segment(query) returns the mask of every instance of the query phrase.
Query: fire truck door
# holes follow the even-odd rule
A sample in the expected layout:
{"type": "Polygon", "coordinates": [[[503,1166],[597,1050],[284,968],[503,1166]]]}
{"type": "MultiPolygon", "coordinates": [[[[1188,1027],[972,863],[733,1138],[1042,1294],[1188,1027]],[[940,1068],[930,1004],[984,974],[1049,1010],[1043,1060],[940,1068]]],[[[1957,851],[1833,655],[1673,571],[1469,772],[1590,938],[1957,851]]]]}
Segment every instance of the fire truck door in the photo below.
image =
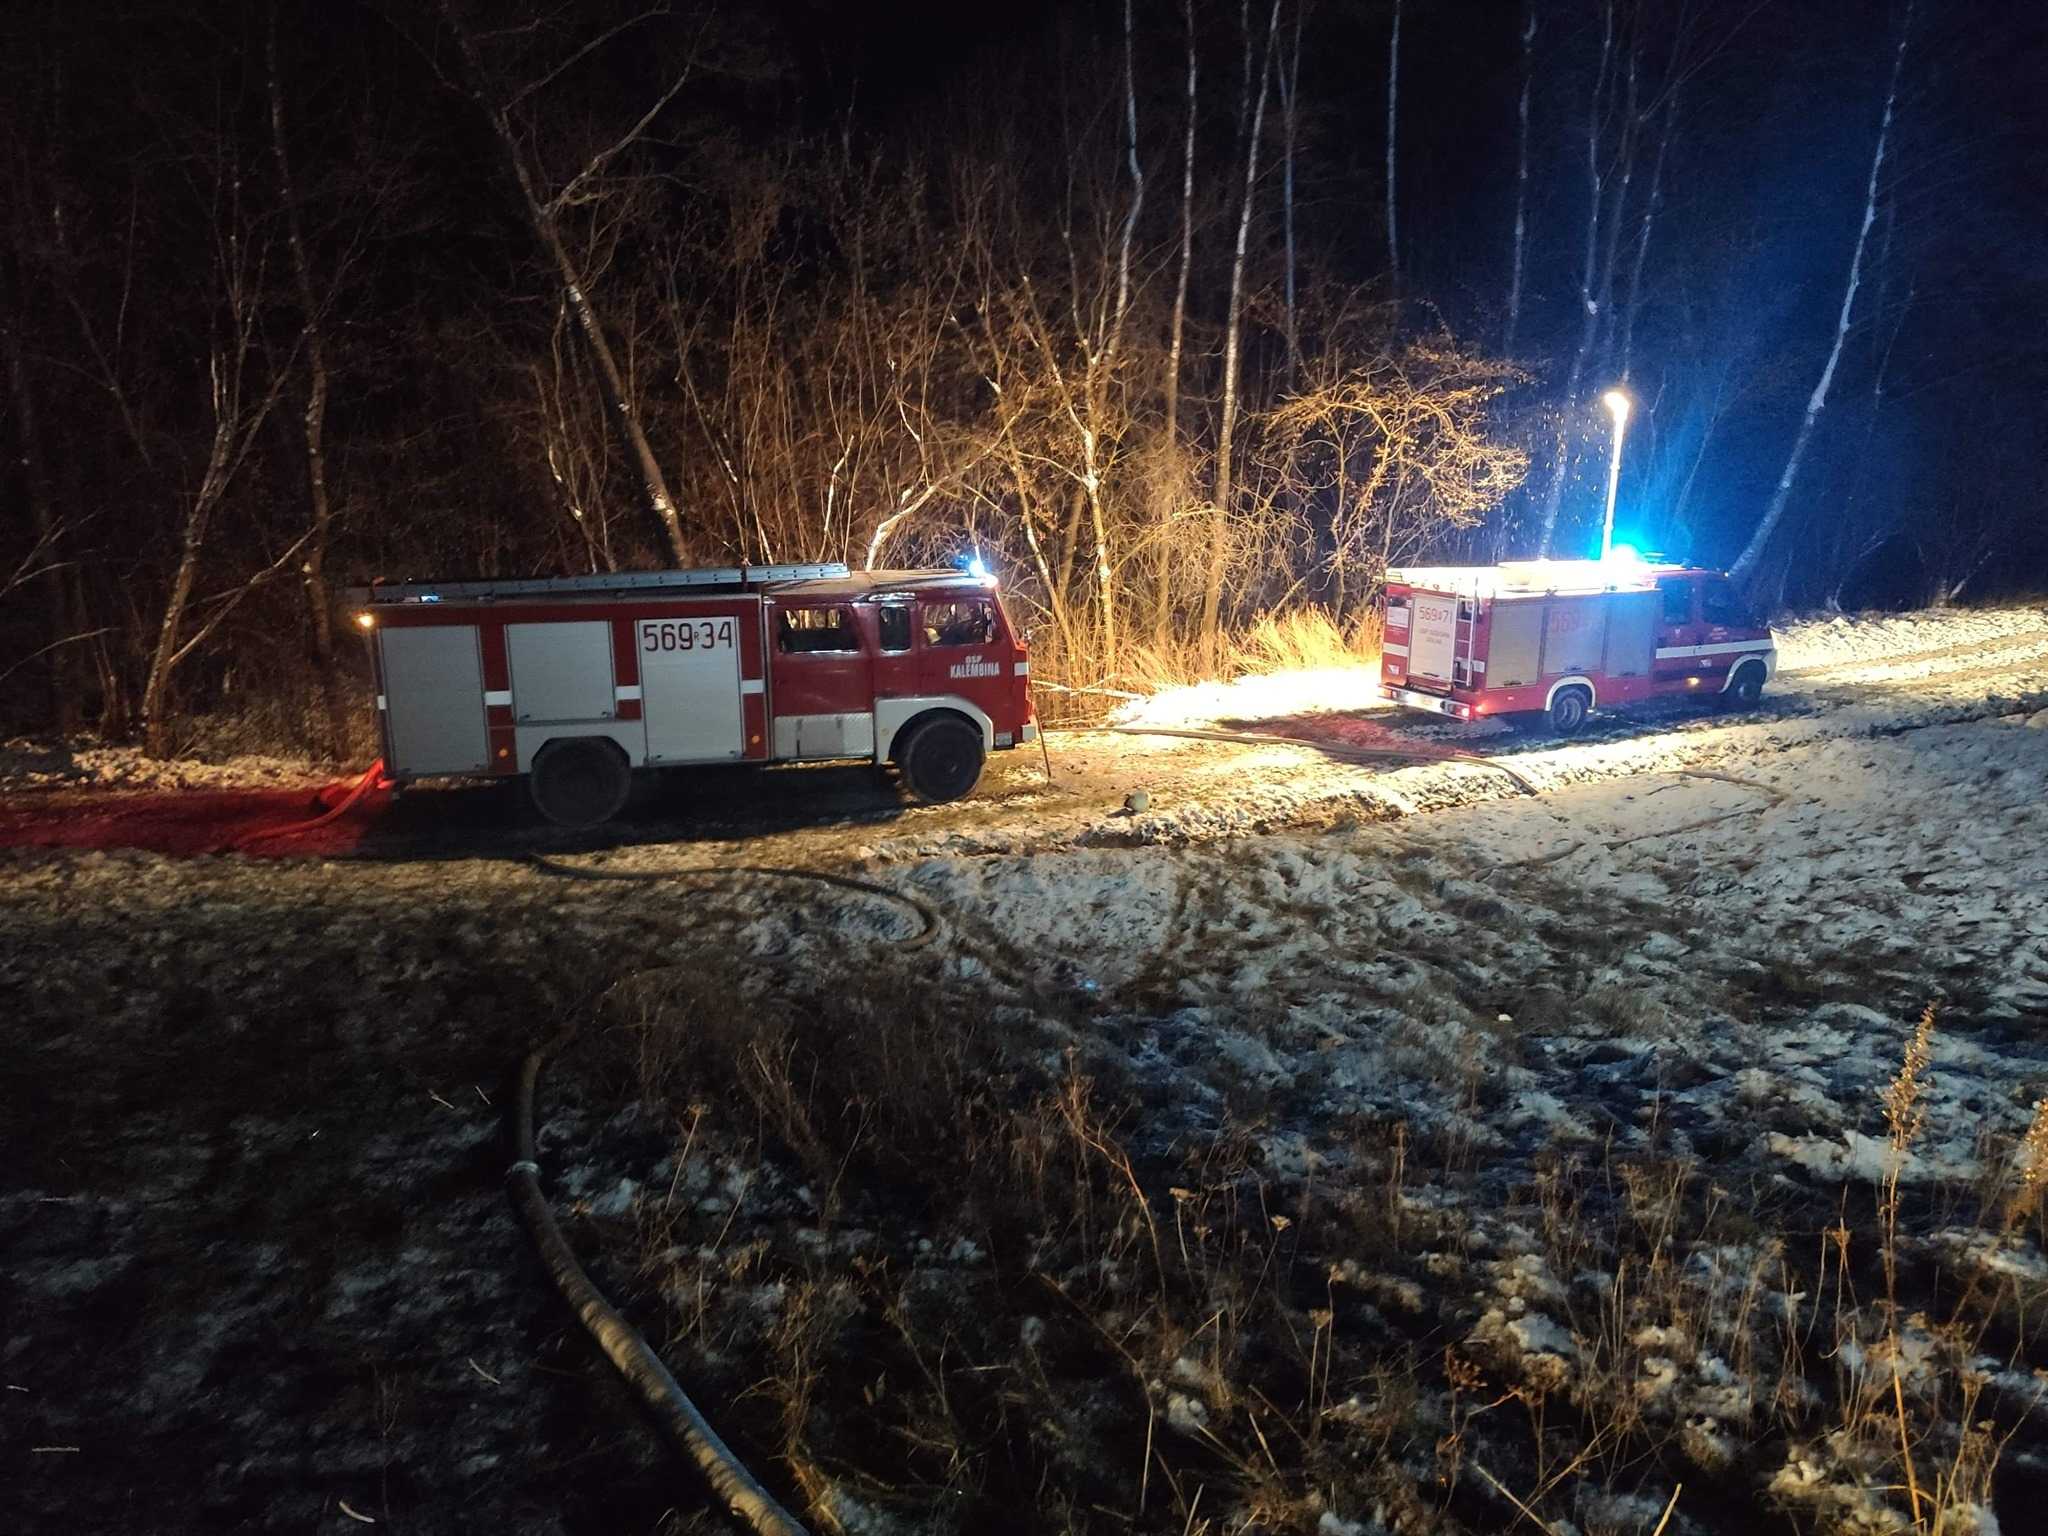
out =
{"type": "Polygon", "coordinates": [[[1603,670],[1611,677],[1648,679],[1653,669],[1660,599],[1654,592],[1621,592],[1608,599],[1606,646],[1603,670]]]}
{"type": "Polygon", "coordinates": [[[773,757],[784,759],[871,757],[874,751],[873,658],[865,647],[850,603],[808,603],[794,597],[774,602],[769,609],[773,757]]]}
{"type": "Polygon", "coordinates": [[[1606,602],[1598,597],[1560,597],[1547,600],[1541,668],[1543,677],[1599,672],[1605,650],[1606,602]]]}
{"type": "Polygon", "coordinates": [[[872,608],[877,643],[873,671],[875,699],[913,696],[920,692],[918,663],[914,647],[915,610],[909,601],[883,601],[872,608]]]}
{"type": "Polygon", "coordinates": [[[744,755],[740,678],[739,618],[725,614],[713,616],[640,619],[634,628],[647,737],[647,761],[651,764],[731,760],[744,755]]]}
{"type": "Polygon", "coordinates": [[[1411,598],[1410,651],[1408,669],[1409,677],[1440,685],[1448,684],[1452,677],[1459,600],[1453,595],[1416,591],[1411,598]]]}
{"type": "Polygon", "coordinates": [[[1695,673],[1699,664],[1696,657],[1688,653],[1700,644],[1701,627],[1697,620],[1697,578],[1690,576],[1661,578],[1657,583],[1660,605],[1656,642],[1658,675],[1675,679],[1695,673]]]}
{"type": "Polygon", "coordinates": [[[478,629],[473,625],[392,626],[379,629],[392,772],[404,777],[481,771],[488,759],[482,664],[478,629]]]}

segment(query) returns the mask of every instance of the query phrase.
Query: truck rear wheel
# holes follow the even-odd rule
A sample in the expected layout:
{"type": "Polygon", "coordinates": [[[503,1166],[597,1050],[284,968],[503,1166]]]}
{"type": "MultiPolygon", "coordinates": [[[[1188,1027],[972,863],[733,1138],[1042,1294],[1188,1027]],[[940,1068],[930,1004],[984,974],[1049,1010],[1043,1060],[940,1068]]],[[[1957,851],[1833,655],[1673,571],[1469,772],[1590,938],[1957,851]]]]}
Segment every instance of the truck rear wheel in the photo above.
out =
{"type": "Polygon", "coordinates": [[[894,753],[913,794],[926,803],[940,803],[958,799],[973,790],[982,772],[985,757],[980,730],[965,720],[952,716],[938,716],[915,726],[894,753]]]}
{"type": "Polygon", "coordinates": [[[630,788],[630,768],[618,748],[609,739],[573,738],[548,742],[535,757],[528,781],[531,797],[543,816],[556,825],[571,829],[588,829],[610,820],[624,804],[630,788]]]}
{"type": "Polygon", "coordinates": [[[1562,689],[1554,698],[1547,713],[1550,732],[1560,737],[1569,737],[1578,733],[1584,727],[1591,705],[1591,697],[1585,689],[1578,687],[1562,689]]]}

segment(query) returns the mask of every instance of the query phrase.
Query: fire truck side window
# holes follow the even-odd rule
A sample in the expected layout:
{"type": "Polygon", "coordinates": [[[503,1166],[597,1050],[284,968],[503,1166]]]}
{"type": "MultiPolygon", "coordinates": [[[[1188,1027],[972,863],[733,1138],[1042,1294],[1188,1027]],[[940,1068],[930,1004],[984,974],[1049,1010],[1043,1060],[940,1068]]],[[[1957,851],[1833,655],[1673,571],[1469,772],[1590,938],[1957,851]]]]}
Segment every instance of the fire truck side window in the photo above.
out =
{"type": "Polygon", "coordinates": [[[964,601],[925,603],[921,610],[926,645],[931,646],[971,646],[991,644],[996,633],[993,605],[986,601],[969,600],[964,601]]]}
{"type": "Polygon", "coordinates": [[[1704,582],[1702,612],[1706,623],[1719,626],[1739,626],[1747,622],[1743,607],[1731,582],[1723,578],[1704,582]]]}
{"type": "Polygon", "coordinates": [[[883,605],[877,609],[880,650],[886,653],[898,653],[910,650],[914,641],[910,608],[905,605],[883,605]]]}
{"type": "Polygon", "coordinates": [[[843,607],[783,608],[778,621],[778,650],[790,654],[858,652],[860,645],[849,610],[843,607]]]}
{"type": "Polygon", "coordinates": [[[1661,581],[1663,621],[1668,624],[1685,624],[1692,620],[1692,594],[1693,582],[1686,579],[1661,581]]]}

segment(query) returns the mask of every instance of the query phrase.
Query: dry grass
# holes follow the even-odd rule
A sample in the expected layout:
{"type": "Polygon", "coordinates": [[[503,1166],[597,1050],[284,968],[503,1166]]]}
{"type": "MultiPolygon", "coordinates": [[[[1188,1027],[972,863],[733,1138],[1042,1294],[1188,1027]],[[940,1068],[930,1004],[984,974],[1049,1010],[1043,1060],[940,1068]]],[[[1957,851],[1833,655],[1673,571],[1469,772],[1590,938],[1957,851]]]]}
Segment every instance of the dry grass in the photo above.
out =
{"type": "Polygon", "coordinates": [[[1245,629],[1230,637],[1229,654],[1235,672],[1256,675],[1299,670],[1315,670],[1348,666],[1376,666],[1380,659],[1382,628],[1379,611],[1368,608],[1343,625],[1321,608],[1305,608],[1261,616],[1245,629]]]}
{"type": "Polygon", "coordinates": [[[1055,637],[1042,637],[1034,653],[1033,666],[1040,716],[1052,724],[1075,724],[1099,718],[1124,697],[1212,680],[1218,671],[1228,677],[1379,664],[1382,622],[1377,610],[1365,610],[1342,624],[1323,608],[1306,607],[1265,614],[1225,637],[1222,667],[1210,669],[1196,640],[1140,640],[1125,646],[1108,676],[1095,658],[1070,658],[1060,654],[1055,637]]]}
{"type": "MultiPolygon", "coordinates": [[[[639,1228],[638,1267],[666,1296],[689,1372],[729,1392],[741,1436],[769,1453],[824,1529],[1313,1532],[1329,1528],[1474,1533],[1571,1519],[1581,1530],[1740,1529],[1967,1531],[2032,1403],[1982,1366],[1987,1349],[2018,1363],[2040,1356],[2044,1288],[1985,1258],[2039,1241],[2048,1161],[2048,1107],[1978,1188],[1934,1194],[1895,1178],[1815,1204],[1764,1179],[1731,1188],[1687,1156],[1557,1155],[1505,1207],[1485,1196],[1487,1154],[1417,1142],[1407,1125],[1352,1127],[1342,1176],[1302,1181],[1267,1169],[1257,1125],[1232,1120],[1208,1141],[1165,1143],[1078,1023],[947,972],[943,958],[873,964],[860,996],[750,996],[737,978],[680,972],[613,1030],[618,1068],[676,1125],[675,1190],[639,1228]],[[1944,1250],[1929,1239],[1968,1203],[1971,1242],[1944,1250]]],[[[1936,1027],[1931,1014],[1908,1037],[1884,1108],[1901,1168],[1923,1130],[1936,1027]]],[[[1446,1060],[1443,1091],[1476,1127],[1492,1085],[1446,1060]]]]}

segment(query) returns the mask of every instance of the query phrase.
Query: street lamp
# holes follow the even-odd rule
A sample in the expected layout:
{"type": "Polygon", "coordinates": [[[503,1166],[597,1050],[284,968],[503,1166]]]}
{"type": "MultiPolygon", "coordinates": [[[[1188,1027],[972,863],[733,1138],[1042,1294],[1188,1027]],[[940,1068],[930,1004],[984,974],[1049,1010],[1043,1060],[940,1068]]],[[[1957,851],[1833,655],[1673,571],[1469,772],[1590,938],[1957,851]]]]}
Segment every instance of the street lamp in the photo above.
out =
{"type": "Polygon", "coordinates": [[[1611,457],[1601,544],[1601,559],[1606,560],[1611,552],[1615,511],[1624,435],[1632,404],[1628,395],[1616,387],[1605,392],[1601,398],[1604,405],[1613,417],[1614,425],[1611,457]]]}

